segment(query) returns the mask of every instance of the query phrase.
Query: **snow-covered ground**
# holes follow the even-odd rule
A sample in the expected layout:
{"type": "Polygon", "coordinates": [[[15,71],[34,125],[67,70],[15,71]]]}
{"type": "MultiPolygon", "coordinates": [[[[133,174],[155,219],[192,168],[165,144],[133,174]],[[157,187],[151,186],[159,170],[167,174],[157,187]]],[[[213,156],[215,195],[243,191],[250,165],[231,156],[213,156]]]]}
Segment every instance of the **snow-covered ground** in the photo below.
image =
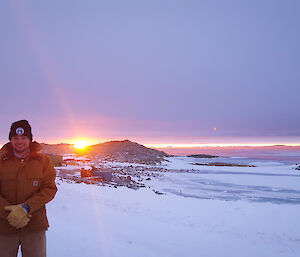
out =
{"type": "Polygon", "coordinates": [[[217,167],[192,165],[196,160],[184,157],[173,157],[162,165],[171,171],[147,181],[147,187],[134,190],[124,187],[104,187],[96,185],[78,184],[58,180],[58,192],[54,200],[47,205],[50,228],[47,233],[47,257],[62,257],[66,256],[79,257],[85,256],[94,257],[181,257],[185,256],[194,257],[260,257],[272,256],[270,257],[300,257],[300,171],[295,171],[295,165],[283,162],[234,159],[235,163],[248,162],[258,167],[217,167]],[[173,169],[189,169],[189,172],[174,172],[173,169]],[[154,193],[153,189],[165,193],[161,195],[154,193]]]}

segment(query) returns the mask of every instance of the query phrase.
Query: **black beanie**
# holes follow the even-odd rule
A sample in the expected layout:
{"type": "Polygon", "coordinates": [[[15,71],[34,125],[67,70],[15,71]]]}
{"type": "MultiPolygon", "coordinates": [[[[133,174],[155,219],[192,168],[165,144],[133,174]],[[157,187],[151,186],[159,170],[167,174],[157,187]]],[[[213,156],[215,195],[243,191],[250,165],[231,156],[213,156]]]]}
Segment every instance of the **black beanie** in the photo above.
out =
{"type": "Polygon", "coordinates": [[[10,130],[9,136],[9,140],[11,140],[12,137],[17,135],[21,135],[26,136],[32,141],[32,136],[31,127],[27,120],[19,120],[21,121],[17,121],[13,123],[12,124],[10,130]]]}

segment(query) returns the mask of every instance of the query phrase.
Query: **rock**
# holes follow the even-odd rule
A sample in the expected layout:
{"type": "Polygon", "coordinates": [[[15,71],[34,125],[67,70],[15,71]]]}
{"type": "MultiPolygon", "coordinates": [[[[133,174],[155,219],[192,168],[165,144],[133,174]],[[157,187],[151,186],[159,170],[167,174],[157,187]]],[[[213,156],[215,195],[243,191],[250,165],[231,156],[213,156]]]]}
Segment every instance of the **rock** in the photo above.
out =
{"type": "Polygon", "coordinates": [[[222,166],[237,167],[257,167],[254,165],[245,165],[239,164],[229,163],[217,162],[213,162],[211,163],[192,163],[192,165],[196,165],[209,166],[222,166]]]}
{"type": "Polygon", "coordinates": [[[189,155],[186,157],[199,158],[216,158],[220,156],[218,156],[203,154],[192,154],[194,155],[189,155]]]}
{"type": "Polygon", "coordinates": [[[160,195],[164,195],[165,194],[156,190],[153,190],[153,192],[160,195]]]}

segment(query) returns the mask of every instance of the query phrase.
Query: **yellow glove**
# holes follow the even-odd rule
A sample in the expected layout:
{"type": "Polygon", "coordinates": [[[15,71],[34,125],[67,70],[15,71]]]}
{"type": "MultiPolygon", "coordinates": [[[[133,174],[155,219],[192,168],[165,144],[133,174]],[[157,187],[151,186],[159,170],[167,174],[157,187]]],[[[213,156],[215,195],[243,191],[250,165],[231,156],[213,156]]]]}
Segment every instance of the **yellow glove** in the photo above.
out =
{"type": "Polygon", "coordinates": [[[29,222],[32,215],[29,214],[25,212],[22,206],[22,204],[17,204],[19,205],[14,205],[6,206],[4,209],[8,211],[10,211],[10,213],[7,217],[7,219],[10,225],[18,229],[25,227],[29,222]]]}

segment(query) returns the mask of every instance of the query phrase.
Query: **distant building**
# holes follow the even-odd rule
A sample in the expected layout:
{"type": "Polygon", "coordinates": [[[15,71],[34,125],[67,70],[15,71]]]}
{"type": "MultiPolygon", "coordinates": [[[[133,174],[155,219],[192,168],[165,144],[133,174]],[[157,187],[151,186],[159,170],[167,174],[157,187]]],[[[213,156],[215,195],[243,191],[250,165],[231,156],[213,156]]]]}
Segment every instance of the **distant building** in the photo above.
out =
{"type": "Polygon", "coordinates": [[[92,161],[90,159],[85,156],[78,156],[75,154],[65,154],[63,157],[63,161],[65,164],[74,165],[81,165],[88,164],[92,161]]]}

